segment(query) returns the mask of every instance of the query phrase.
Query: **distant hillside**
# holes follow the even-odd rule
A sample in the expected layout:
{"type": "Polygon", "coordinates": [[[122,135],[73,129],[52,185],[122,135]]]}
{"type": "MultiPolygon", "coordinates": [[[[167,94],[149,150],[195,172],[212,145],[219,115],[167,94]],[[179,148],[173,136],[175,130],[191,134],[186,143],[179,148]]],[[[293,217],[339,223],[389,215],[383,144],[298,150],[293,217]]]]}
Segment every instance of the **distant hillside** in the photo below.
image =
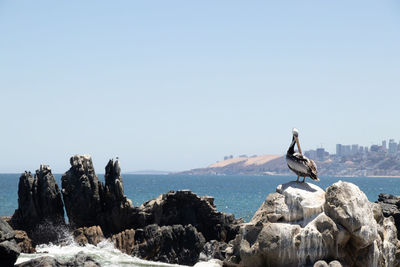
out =
{"type": "MultiPolygon", "coordinates": [[[[400,154],[392,155],[382,152],[370,152],[367,154],[359,154],[343,157],[338,157],[331,155],[319,161],[314,159],[317,165],[319,175],[332,176],[400,176],[400,154]]],[[[288,174],[293,175],[287,167],[286,160],[284,155],[263,155],[261,156],[247,157],[243,156],[239,157],[234,157],[209,165],[208,167],[195,169],[178,173],[181,174],[206,175],[258,175],[273,174],[286,175],[288,174]]]]}
{"type": "Polygon", "coordinates": [[[182,172],[178,174],[182,174],[205,175],[207,174],[218,175],[245,175],[243,174],[251,175],[274,174],[282,174],[289,173],[284,156],[282,155],[261,155],[263,156],[245,157],[237,157],[228,159],[212,164],[205,168],[200,168],[182,172]]]}

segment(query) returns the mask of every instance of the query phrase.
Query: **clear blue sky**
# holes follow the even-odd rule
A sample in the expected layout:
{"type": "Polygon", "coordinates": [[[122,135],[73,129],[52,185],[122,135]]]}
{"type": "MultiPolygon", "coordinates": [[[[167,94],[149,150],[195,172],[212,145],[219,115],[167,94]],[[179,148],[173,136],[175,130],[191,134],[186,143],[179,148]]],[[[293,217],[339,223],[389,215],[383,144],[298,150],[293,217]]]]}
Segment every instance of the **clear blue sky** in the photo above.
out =
{"type": "Polygon", "coordinates": [[[108,159],[119,155],[124,171],[154,169],[174,171],[206,166],[229,154],[284,154],[290,142],[292,126],[299,127],[302,149],[315,148],[321,144],[333,153],[335,143],[370,145],[392,137],[400,141],[400,5],[398,1],[124,1],[97,1],[0,1],[0,172],[21,172],[26,169],[34,171],[42,163],[49,164],[55,172],[65,172],[69,167],[69,156],[78,153],[92,154],[97,172],[103,172],[108,159]]]}

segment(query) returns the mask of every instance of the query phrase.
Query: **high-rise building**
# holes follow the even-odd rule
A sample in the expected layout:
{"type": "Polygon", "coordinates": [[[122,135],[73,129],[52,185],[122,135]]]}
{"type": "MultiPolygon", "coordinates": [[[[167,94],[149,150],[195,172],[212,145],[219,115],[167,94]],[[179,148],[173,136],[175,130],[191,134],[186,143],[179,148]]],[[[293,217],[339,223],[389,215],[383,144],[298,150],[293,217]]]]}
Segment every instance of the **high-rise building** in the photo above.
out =
{"type": "Polygon", "coordinates": [[[396,154],[398,146],[398,144],[393,140],[395,139],[390,139],[389,142],[388,153],[391,154],[396,154]]]}
{"type": "Polygon", "coordinates": [[[359,151],[358,144],[353,144],[351,147],[351,154],[353,155],[358,153],[359,152],[358,149],[359,151]]]}
{"type": "Polygon", "coordinates": [[[351,153],[351,146],[349,145],[343,145],[342,148],[342,156],[349,156],[351,153]]]}
{"type": "Polygon", "coordinates": [[[382,147],[385,152],[387,149],[387,144],[386,140],[383,140],[382,143],[382,147]]]}
{"type": "Polygon", "coordinates": [[[336,156],[342,156],[342,145],[340,144],[336,144],[336,156]]]}
{"type": "Polygon", "coordinates": [[[371,145],[370,150],[372,152],[378,152],[379,150],[379,146],[377,145],[371,145]]]}
{"type": "Polygon", "coordinates": [[[316,155],[318,160],[323,160],[325,155],[325,149],[323,148],[317,148],[316,151],[316,155]]]}

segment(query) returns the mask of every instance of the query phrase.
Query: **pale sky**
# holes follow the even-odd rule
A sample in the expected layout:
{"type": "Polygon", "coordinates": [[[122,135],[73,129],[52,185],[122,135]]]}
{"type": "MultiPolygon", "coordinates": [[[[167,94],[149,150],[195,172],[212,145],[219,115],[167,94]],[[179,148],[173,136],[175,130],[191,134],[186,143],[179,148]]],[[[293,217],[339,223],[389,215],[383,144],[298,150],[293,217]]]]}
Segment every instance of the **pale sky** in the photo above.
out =
{"type": "Polygon", "coordinates": [[[37,169],[41,163],[50,165],[55,172],[64,173],[69,167],[69,157],[80,152],[92,155],[97,173],[103,172],[108,159],[119,155],[124,172],[149,169],[176,171],[206,166],[231,154],[285,154],[291,140],[291,127],[298,127],[303,150],[314,149],[322,144],[329,152],[334,152],[335,143],[369,145],[391,138],[400,139],[399,107],[400,93],[400,3],[394,1],[134,1],[4,1],[0,2],[0,172],[20,172],[37,169]]]}

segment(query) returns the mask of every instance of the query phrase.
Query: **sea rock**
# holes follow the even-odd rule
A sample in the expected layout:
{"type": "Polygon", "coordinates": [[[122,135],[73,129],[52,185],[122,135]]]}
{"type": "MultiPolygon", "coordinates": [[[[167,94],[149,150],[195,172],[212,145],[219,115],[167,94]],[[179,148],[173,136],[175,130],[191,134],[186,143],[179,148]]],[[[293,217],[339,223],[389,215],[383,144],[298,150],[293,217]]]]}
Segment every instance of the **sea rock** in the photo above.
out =
{"type": "Polygon", "coordinates": [[[100,219],[101,226],[105,233],[118,233],[124,230],[132,227],[132,223],[135,212],[132,202],[124,194],[123,182],[122,181],[120,164],[118,159],[114,162],[111,158],[105,168],[105,182],[104,191],[102,192],[103,212],[100,219]]]}
{"type": "Polygon", "coordinates": [[[329,263],[329,267],[343,267],[343,266],[339,261],[335,260],[334,260],[329,263]]]}
{"type": "Polygon", "coordinates": [[[201,253],[200,254],[199,259],[202,261],[208,261],[212,259],[217,259],[223,261],[225,258],[225,251],[228,247],[227,243],[223,242],[219,242],[215,240],[211,240],[205,244],[201,253]]]}
{"type": "Polygon", "coordinates": [[[71,168],[62,177],[62,190],[66,209],[70,222],[73,227],[81,227],[99,225],[106,236],[120,232],[126,229],[131,228],[134,221],[135,211],[131,201],[124,195],[122,180],[119,161],[110,160],[106,166],[105,179],[105,186],[96,176],[91,157],[87,155],[76,155],[70,158],[71,168]]]}
{"type": "Polygon", "coordinates": [[[129,255],[133,254],[135,243],[135,230],[131,229],[129,229],[112,236],[111,239],[115,247],[116,248],[125,253],[129,255]]]}
{"type": "Polygon", "coordinates": [[[84,252],[80,252],[73,258],[68,260],[58,259],[48,256],[38,258],[34,259],[15,265],[15,266],[20,267],[72,267],[76,266],[89,267],[100,267],[101,265],[97,262],[90,256],[83,253],[84,252]]]}
{"type": "Polygon", "coordinates": [[[257,224],[259,222],[265,223],[266,222],[288,222],[305,221],[322,212],[324,208],[325,198],[325,192],[320,188],[314,184],[294,182],[290,182],[284,185],[280,185],[276,188],[277,193],[270,194],[252,218],[251,223],[257,224]]]}
{"type": "Polygon", "coordinates": [[[194,267],[221,267],[223,266],[223,262],[220,260],[216,259],[212,259],[207,261],[202,261],[195,264],[194,267]]]}
{"type": "Polygon", "coordinates": [[[351,235],[351,241],[353,246],[358,249],[364,248],[372,244],[378,238],[377,225],[375,220],[371,203],[368,200],[365,194],[355,185],[351,183],[339,181],[327,188],[326,194],[325,213],[329,216],[336,222],[342,225],[351,235]]]}
{"type": "Polygon", "coordinates": [[[87,244],[97,245],[97,244],[101,242],[104,238],[103,232],[99,226],[92,226],[90,227],[82,227],[75,230],[74,229],[73,235],[75,240],[79,245],[83,246],[87,244]]]}
{"type": "MultiPolygon", "coordinates": [[[[399,228],[400,230],[400,197],[389,194],[385,194],[381,193],[379,195],[377,203],[381,206],[383,214],[386,217],[390,217],[391,215],[394,219],[395,224],[398,230],[399,228]]],[[[397,232],[398,236],[396,237],[400,238],[400,231],[397,232]]]]}
{"type": "Polygon", "coordinates": [[[102,209],[101,194],[103,190],[103,186],[96,176],[91,157],[88,155],[74,155],[70,160],[71,167],[62,177],[62,192],[66,210],[70,223],[73,228],[88,226],[99,225],[98,215],[102,213],[102,209]]]}
{"type": "Polygon", "coordinates": [[[194,265],[199,259],[199,255],[205,243],[205,240],[202,234],[197,231],[196,228],[191,225],[181,226],[183,225],[163,226],[161,227],[155,224],[147,226],[143,229],[136,229],[135,240],[136,245],[132,255],[148,260],[179,264],[184,265],[194,265]]]}
{"type": "Polygon", "coordinates": [[[30,172],[23,173],[20,178],[18,188],[18,207],[11,219],[11,223],[15,230],[17,229],[26,231],[30,237],[39,243],[53,241],[57,239],[58,235],[52,226],[65,225],[63,203],[61,197],[61,193],[49,166],[42,164],[33,177],[30,172]]]}
{"type": "Polygon", "coordinates": [[[328,263],[327,262],[323,260],[321,260],[317,261],[316,263],[314,263],[313,267],[329,267],[328,263]]]}
{"type": "Polygon", "coordinates": [[[15,230],[15,239],[18,245],[23,253],[34,253],[36,252],[35,247],[32,241],[28,236],[26,232],[22,230],[15,230]]]}
{"type": "Polygon", "coordinates": [[[9,266],[13,266],[17,259],[20,253],[20,249],[17,244],[15,240],[15,233],[8,223],[7,223],[2,219],[0,217],[0,266],[8,267],[9,266]]]}
{"type": "Polygon", "coordinates": [[[201,232],[207,241],[214,240],[227,242],[235,237],[238,232],[240,223],[242,223],[242,220],[236,220],[232,214],[226,214],[217,211],[212,198],[208,196],[204,197],[200,197],[188,190],[176,191],[178,192],[171,191],[143,204],[139,207],[139,211],[135,220],[138,224],[136,228],[140,228],[146,225],[155,224],[162,226],[167,225],[192,225],[200,232],[201,232]]]}
{"type": "Polygon", "coordinates": [[[278,266],[328,266],[328,262],[333,266],[360,266],[399,266],[399,249],[396,229],[392,218],[383,218],[382,212],[379,205],[369,202],[364,193],[355,185],[340,181],[327,188],[326,195],[314,186],[294,185],[290,183],[278,187],[276,193],[270,194],[250,222],[241,226],[239,233],[226,250],[226,267],[230,264],[238,264],[245,267],[278,266]]]}

